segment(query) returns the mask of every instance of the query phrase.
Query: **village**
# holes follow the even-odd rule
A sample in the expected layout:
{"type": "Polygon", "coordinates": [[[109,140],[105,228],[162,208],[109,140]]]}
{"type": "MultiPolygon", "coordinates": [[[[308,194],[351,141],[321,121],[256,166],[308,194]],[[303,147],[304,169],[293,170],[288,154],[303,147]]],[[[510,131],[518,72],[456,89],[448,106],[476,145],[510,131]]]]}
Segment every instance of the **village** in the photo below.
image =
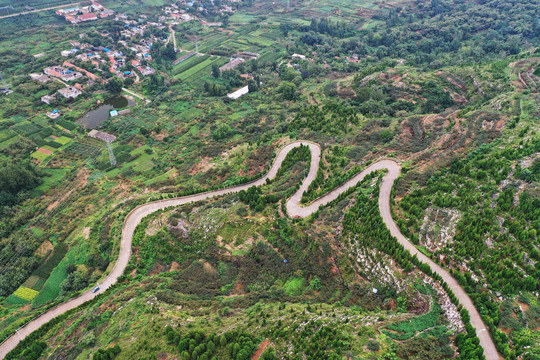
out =
{"type": "MultiPolygon", "coordinates": [[[[107,18],[122,25],[122,29],[114,36],[107,30],[96,30],[94,34],[80,33],[79,39],[70,41],[71,48],[60,51],[60,55],[65,59],[62,63],[52,64],[44,68],[41,73],[32,73],[28,76],[35,82],[46,84],[55,81],[60,82],[64,87],[41,97],[41,102],[55,107],[60,99],[68,103],[78,98],[86,90],[90,93],[103,87],[115,76],[123,80],[124,88],[141,82],[143,78],[156,74],[156,69],[150,66],[153,60],[152,47],[155,43],[164,46],[170,42],[174,44],[174,51],[182,55],[173,61],[174,67],[194,56],[204,56],[198,50],[197,42],[195,51],[184,51],[177,47],[175,35],[172,26],[183,22],[198,21],[207,26],[220,26],[222,23],[209,23],[197,17],[197,13],[203,13],[209,7],[202,2],[182,1],[165,6],[156,21],[150,21],[146,15],[141,15],[136,19],[124,14],[119,14],[92,0],[88,5],[57,10],[56,14],[72,24],[77,24],[107,18]]],[[[240,52],[231,56],[228,62],[218,68],[220,72],[232,70],[247,60],[257,59],[261,54],[250,52],[240,52]]],[[[245,86],[227,95],[232,100],[248,93],[248,87],[245,86]]],[[[223,5],[218,10],[220,14],[232,14],[236,10],[228,5],[223,5]]],[[[58,109],[53,109],[45,114],[53,120],[62,115],[58,109]]],[[[43,57],[44,52],[33,56],[37,58],[43,57]]],[[[299,59],[306,59],[302,55],[299,59]]],[[[247,73],[244,78],[248,79],[247,73]]]]}

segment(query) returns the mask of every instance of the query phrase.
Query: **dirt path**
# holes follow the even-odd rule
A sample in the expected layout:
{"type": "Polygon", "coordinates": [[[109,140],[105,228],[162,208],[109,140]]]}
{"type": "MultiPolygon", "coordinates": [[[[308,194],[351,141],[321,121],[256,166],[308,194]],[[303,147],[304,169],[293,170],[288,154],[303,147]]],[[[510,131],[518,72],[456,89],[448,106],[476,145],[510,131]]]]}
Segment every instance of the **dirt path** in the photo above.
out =
{"type": "Polygon", "coordinates": [[[74,6],[75,6],[88,1],[81,1],[83,2],[78,2],[62,5],[33,10],[25,12],[17,13],[8,15],[0,16],[0,19],[12,17],[20,15],[23,15],[33,13],[50,10],[74,6]]]}
{"type": "Polygon", "coordinates": [[[116,282],[119,277],[123,274],[131,256],[132,238],[136,227],[145,217],[159,210],[208,199],[245,190],[252,186],[257,186],[265,184],[267,179],[275,178],[279,169],[287,154],[295,148],[304,145],[309,147],[311,154],[310,171],[298,190],[286,203],[288,215],[292,217],[305,217],[311,215],[320,207],[336,199],[339,195],[355,185],[371,172],[383,169],[389,170],[382,180],[379,198],[379,209],[383,220],[393,236],[408,250],[421,261],[429,265],[432,270],[442,276],[465,309],[469,312],[472,325],[475,329],[487,360],[499,360],[500,357],[490,336],[478,312],[469,297],[453,277],[449,273],[423,254],[401,234],[391,215],[390,204],[390,195],[394,182],[400,173],[401,167],[396,161],[388,159],[381,160],[369,166],[344,184],[305,207],[299,205],[303,193],[315,178],[318,170],[321,156],[321,147],[317,144],[305,141],[297,141],[280,148],[268,173],[259,179],[252,182],[224,189],[171,199],[156,201],[141,205],[132,210],[125,219],[122,233],[119,256],[112,270],[99,284],[100,290],[95,293],[89,290],[79,296],[48,311],[17,330],[17,334],[13,335],[0,345],[0,358],[4,358],[21,340],[43,325],[58,316],[89,301],[105,291],[116,282]]]}
{"type": "MultiPolygon", "coordinates": [[[[122,90],[128,93],[133,96],[146,101],[146,103],[150,103],[150,100],[147,99],[143,96],[127,89],[128,88],[122,88],[122,90]]],[[[138,80],[138,77],[137,78],[138,80]]]]}

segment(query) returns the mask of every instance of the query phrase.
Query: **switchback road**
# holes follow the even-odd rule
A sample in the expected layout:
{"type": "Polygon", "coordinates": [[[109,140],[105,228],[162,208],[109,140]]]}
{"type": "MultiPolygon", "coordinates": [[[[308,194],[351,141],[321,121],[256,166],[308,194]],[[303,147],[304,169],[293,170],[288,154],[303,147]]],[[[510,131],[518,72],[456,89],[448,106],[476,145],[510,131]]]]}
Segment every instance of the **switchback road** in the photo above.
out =
{"type": "Polygon", "coordinates": [[[401,168],[397,162],[387,159],[378,161],[372,164],[344,184],[318,199],[308,206],[301,206],[300,201],[303,193],[315,178],[319,167],[321,152],[319,145],[304,141],[298,141],[289,144],[280,149],[268,173],[258,180],[245,184],[224,189],[171,199],[156,201],[141,205],[132,210],[125,219],[122,233],[119,256],[112,270],[100,283],[100,290],[94,293],[90,290],[77,297],[50,310],[28,323],[0,345],[0,358],[4,358],[21,340],[54,318],[92,299],[112,286],[123,273],[129,261],[131,255],[132,239],[135,229],[142,219],[155,212],[167,208],[246,190],[250,187],[265,184],[266,180],[275,178],[280,167],[287,154],[293,149],[303,144],[309,147],[311,154],[311,160],[309,172],[298,190],[286,203],[288,215],[294,217],[298,216],[303,217],[311,215],[320,207],[336,199],[339,195],[357,184],[368,174],[374,171],[384,169],[388,170],[382,181],[379,197],[379,209],[384,222],[390,231],[407,250],[417,256],[419,260],[427,264],[447,282],[450,288],[463,306],[469,312],[472,325],[475,329],[487,360],[499,360],[500,357],[490,336],[479,314],[468,295],[450,274],[422,253],[402,235],[391,216],[390,203],[391,190],[395,181],[400,174],[401,168]]]}

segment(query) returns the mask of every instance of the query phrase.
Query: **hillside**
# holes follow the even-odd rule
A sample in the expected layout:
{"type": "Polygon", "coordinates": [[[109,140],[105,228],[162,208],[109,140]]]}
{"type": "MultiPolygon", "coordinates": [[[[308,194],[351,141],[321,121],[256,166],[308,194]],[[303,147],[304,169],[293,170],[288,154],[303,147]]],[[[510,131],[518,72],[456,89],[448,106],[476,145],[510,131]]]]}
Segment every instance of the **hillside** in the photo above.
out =
{"type": "MultiPolygon", "coordinates": [[[[538,35],[539,1],[515,1],[511,7],[496,1],[395,1],[381,2],[313,1],[285,2],[197,2],[201,7],[159,0],[100,2],[116,16],[72,25],[51,10],[0,20],[0,66],[12,94],[0,96],[0,341],[38,315],[96,287],[112,270],[118,255],[125,218],[134,207],[145,203],[246,183],[266,173],[281,146],[298,139],[320,144],[322,152],[316,177],[300,200],[305,206],[341,185],[372,163],[388,158],[399,162],[402,171],[392,190],[392,214],[401,231],[421,252],[450,272],[474,302],[502,358],[529,360],[540,355],[539,277],[540,85],[538,35]],[[81,121],[83,115],[123,96],[122,115],[109,117],[109,108],[99,129],[116,137],[111,145],[115,166],[105,142],[89,136],[81,121]],[[28,75],[66,62],[97,75],[96,81],[55,79],[44,84],[28,75]],[[41,97],[57,93],[67,82],[82,89],[80,97],[44,103],[41,97]],[[250,93],[234,100],[226,95],[246,85],[250,93]],[[59,53],[74,47],[81,50],[66,56],[59,53]],[[53,108],[61,112],[60,118],[50,118],[53,108]],[[239,57],[230,70],[219,70],[239,57]]],[[[370,175],[358,186],[305,220],[288,214],[285,204],[310,170],[310,153],[304,146],[291,151],[274,180],[250,190],[158,211],[144,219],[135,232],[129,265],[117,284],[90,302],[59,317],[34,333],[5,358],[116,359],[249,359],[257,352],[261,359],[375,359],[482,359],[483,350],[468,319],[448,285],[396,244],[379,215],[377,204],[383,171],[370,175]]],[[[42,7],[42,0],[29,6],[42,7]]]]}

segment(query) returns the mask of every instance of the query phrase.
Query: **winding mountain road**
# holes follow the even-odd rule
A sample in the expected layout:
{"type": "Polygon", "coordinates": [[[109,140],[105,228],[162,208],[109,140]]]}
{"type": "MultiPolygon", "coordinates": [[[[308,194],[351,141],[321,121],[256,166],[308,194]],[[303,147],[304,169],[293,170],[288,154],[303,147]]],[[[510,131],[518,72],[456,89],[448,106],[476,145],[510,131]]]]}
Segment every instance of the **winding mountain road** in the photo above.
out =
{"type": "Polygon", "coordinates": [[[305,145],[309,147],[311,154],[311,162],[309,172],[296,193],[287,201],[286,206],[289,216],[295,216],[305,217],[311,215],[320,207],[336,199],[339,195],[355,185],[371,172],[383,169],[388,170],[381,183],[379,198],[379,208],[384,222],[391,232],[406,249],[417,256],[419,260],[429,265],[433,271],[442,276],[465,309],[469,312],[472,325],[475,329],[487,360],[499,360],[500,357],[490,336],[478,312],[469,297],[457,282],[449,273],[423,254],[401,234],[391,215],[390,204],[390,197],[393,184],[399,175],[401,168],[399,164],[392,160],[380,160],[369,166],[344,184],[318,199],[308,206],[301,206],[300,201],[303,193],[315,178],[319,167],[321,152],[319,145],[305,141],[298,141],[289,144],[280,149],[268,173],[258,180],[245,184],[219,190],[171,199],[155,201],[138,206],[129,213],[125,220],[122,233],[119,256],[112,270],[100,284],[100,290],[94,294],[91,290],[48,311],[28,323],[0,345],[0,358],[2,359],[24,338],[40,327],[56,317],[91,300],[117,282],[118,278],[123,274],[131,256],[132,240],[135,229],[143,218],[157,211],[172,207],[246,190],[250,187],[265,184],[266,180],[275,178],[280,167],[287,154],[293,149],[301,145],[305,145]]]}

